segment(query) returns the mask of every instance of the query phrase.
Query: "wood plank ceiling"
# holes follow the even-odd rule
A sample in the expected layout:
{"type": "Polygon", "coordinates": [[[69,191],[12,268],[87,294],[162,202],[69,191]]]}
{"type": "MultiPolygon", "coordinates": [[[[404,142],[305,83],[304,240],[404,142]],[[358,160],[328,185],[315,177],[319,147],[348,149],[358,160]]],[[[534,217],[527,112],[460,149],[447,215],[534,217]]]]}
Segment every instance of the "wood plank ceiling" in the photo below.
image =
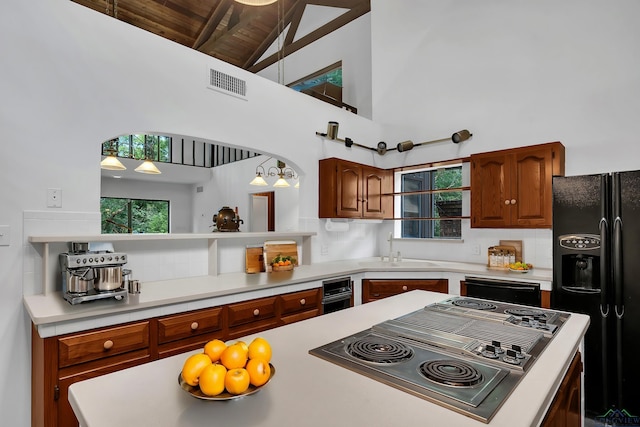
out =
{"type": "Polygon", "coordinates": [[[231,0],[71,0],[77,3],[117,19],[244,69],[256,73],[285,57],[370,11],[370,0],[280,0],[268,6],[247,6],[231,0]],[[343,9],[343,13],[321,26],[296,38],[305,9],[308,5],[323,6],[343,9]],[[280,50],[264,57],[265,53],[277,41],[280,50]]]}

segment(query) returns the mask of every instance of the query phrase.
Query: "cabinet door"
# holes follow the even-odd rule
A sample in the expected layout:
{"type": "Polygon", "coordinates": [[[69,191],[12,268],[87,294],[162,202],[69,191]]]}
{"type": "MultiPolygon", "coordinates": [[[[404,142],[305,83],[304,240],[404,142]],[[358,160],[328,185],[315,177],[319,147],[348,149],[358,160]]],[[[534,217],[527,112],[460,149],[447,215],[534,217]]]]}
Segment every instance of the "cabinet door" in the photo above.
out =
{"type": "Polygon", "coordinates": [[[579,427],[582,425],[581,414],[581,379],[582,365],[579,351],[574,358],[544,419],[541,425],[544,427],[579,427]]]}
{"type": "Polygon", "coordinates": [[[547,148],[531,148],[518,150],[513,154],[513,164],[511,192],[511,199],[509,207],[511,216],[510,223],[515,226],[522,227],[552,227],[552,151],[547,148]]]}
{"type": "Polygon", "coordinates": [[[361,181],[362,169],[359,165],[345,162],[337,162],[337,213],[338,217],[354,217],[358,218],[362,216],[362,204],[363,198],[361,181]]]}
{"type": "Polygon", "coordinates": [[[502,228],[508,226],[509,222],[510,191],[509,186],[511,174],[509,156],[503,153],[498,154],[484,154],[471,156],[471,207],[472,227],[502,228]]]}
{"type": "Polygon", "coordinates": [[[391,171],[363,166],[362,169],[362,184],[364,200],[362,216],[365,218],[370,218],[381,219],[393,217],[393,197],[391,194],[393,191],[393,176],[391,171]]]}

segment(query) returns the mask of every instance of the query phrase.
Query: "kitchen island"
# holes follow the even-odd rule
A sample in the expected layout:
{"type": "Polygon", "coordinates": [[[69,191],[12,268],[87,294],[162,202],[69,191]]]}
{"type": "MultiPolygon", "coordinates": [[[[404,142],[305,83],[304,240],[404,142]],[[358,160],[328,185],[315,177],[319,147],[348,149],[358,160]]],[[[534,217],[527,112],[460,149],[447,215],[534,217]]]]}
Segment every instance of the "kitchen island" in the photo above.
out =
{"type": "MultiPolygon", "coordinates": [[[[429,425],[482,426],[486,424],[386,385],[309,354],[309,350],[368,328],[377,323],[403,315],[444,299],[446,295],[422,291],[415,291],[266,331],[259,334],[271,342],[274,354],[272,360],[276,373],[272,380],[256,394],[231,401],[205,401],[194,398],[178,386],[178,375],[189,352],[73,384],[69,390],[69,400],[81,425],[91,427],[128,425],[147,426],[196,426],[211,425],[266,426],[298,425],[303,426],[349,426],[360,425],[387,426],[408,425],[420,420],[429,425]]],[[[574,356],[580,345],[589,323],[588,316],[573,313],[491,421],[489,426],[536,426],[542,421],[574,356]]],[[[249,341],[254,337],[250,336],[243,340],[249,341]]]]}

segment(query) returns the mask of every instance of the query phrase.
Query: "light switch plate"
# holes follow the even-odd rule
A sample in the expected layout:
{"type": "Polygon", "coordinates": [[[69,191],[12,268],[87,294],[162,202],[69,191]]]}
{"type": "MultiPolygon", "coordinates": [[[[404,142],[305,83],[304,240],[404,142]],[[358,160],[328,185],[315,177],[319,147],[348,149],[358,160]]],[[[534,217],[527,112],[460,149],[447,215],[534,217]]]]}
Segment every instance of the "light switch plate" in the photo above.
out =
{"type": "Polygon", "coordinates": [[[9,246],[10,244],[10,239],[11,235],[10,230],[10,226],[6,225],[0,225],[0,246],[9,246]]]}

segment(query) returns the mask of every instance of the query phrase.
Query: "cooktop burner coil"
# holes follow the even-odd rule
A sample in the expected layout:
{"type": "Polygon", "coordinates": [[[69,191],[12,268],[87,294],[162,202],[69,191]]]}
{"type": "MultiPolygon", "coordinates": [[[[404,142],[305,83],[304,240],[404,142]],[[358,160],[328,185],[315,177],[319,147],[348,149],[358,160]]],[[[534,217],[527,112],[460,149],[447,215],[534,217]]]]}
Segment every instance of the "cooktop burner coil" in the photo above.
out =
{"type": "Polygon", "coordinates": [[[482,301],[470,299],[457,299],[453,301],[454,305],[461,307],[470,309],[483,310],[494,310],[498,307],[494,304],[486,301],[482,301]]]}
{"type": "Polygon", "coordinates": [[[414,353],[412,349],[402,343],[396,341],[386,340],[379,337],[367,336],[363,338],[348,344],[346,349],[347,353],[361,360],[375,363],[386,364],[399,363],[411,359],[414,353]]]}
{"type": "Polygon", "coordinates": [[[443,360],[434,360],[425,362],[420,365],[420,373],[429,380],[437,383],[457,387],[470,387],[482,383],[483,377],[481,373],[473,366],[461,360],[447,359],[443,360]]]}

